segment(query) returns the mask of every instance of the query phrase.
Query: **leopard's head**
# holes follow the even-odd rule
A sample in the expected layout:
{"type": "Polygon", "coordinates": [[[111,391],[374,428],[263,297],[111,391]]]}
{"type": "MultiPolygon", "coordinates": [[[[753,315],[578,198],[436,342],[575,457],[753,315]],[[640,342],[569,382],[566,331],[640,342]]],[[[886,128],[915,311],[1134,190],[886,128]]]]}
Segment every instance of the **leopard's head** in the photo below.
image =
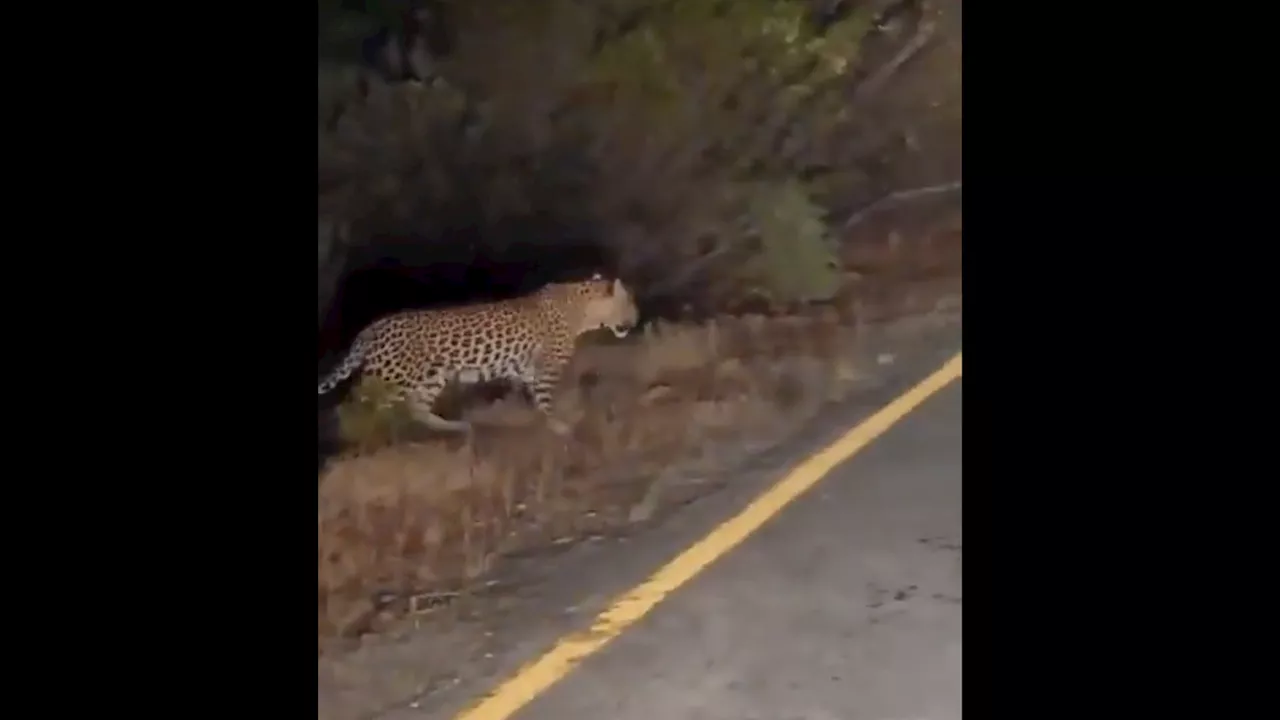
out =
{"type": "Polygon", "coordinates": [[[610,279],[596,273],[588,280],[575,284],[574,296],[582,302],[581,319],[578,330],[579,334],[601,328],[607,328],[618,338],[624,337],[636,326],[638,319],[638,309],[632,296],[620,279],[610,279]]]}

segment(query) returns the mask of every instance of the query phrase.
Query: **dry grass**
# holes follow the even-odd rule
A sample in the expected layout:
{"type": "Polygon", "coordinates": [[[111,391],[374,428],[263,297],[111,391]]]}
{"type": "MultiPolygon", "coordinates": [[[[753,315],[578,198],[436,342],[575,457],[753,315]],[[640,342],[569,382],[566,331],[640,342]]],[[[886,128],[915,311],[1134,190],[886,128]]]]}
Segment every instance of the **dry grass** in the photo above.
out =
{"type": "Polygon", "coordinates": [[[769,434],[829,401],[843,397],[858,377],[842,352],[854,332],[830,310],[817,316],[766,320],[758,316],[694,326],[663,324],[651,327],[631,343],[582,346],[558,400],[559,411],[575,428],[568,440],[551,435],[522,396],[510,397],[466,412],[477,429],[471,437],[451,436],[372,447],[329,464],[321,481],[319,507],[319,623],[321,638],[364,632],[377,627],[379,597],[403,598],[409,594],[464,591],[492,569],[497,558],[649,519],[667,505],[686,502],[695,490],[654,484],[676,462],[687,468],[715,464],[717,449],[769,434]]]}

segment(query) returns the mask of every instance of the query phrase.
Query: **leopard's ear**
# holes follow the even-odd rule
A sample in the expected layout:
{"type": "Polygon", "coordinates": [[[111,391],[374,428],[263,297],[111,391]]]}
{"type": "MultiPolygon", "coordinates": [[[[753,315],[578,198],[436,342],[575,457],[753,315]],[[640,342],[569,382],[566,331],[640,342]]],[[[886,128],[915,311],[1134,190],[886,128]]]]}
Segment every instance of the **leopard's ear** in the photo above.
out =
{"type": "Polygon", "coordinates": [[[591,280],[600,280],[604,279],[601,273],[597,272],[592,275],[591,280]]]}
{"type": "Polygon", "coordinates": [[[625,289],[620,279],[615,278],[611,284],[610,289],[610,295],[625,295],[625,289]]]}

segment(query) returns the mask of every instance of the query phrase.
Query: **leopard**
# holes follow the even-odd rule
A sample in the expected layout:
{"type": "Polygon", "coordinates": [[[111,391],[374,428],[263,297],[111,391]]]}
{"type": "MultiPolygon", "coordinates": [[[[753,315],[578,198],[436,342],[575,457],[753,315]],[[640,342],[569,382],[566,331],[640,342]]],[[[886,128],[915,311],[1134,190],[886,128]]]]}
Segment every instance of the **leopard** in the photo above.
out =
{"type": "Polygon", "coordinates": [[[555,435],[568,435],[571,426],[556,417],[553,399],[562,375],[574,355],[579,336],[606,327],[618,338],[626,337],[636,326],[639,313],[633,296],[621,280],[595,273],[587,280],[546,284],[537,291],[511,299],[445,308],[400,311],[377,320],[359,332],[341,362],[319,384],[319,396],[326,395],[354,373],[375,377],[387,387],[386,403],[406,402],[412,417],[434,431],[472,432],[470,422],[443,419],[432,408],[443,390],[452,383],[469,384],[505,380],[527,389],[534,405],[555,435]]]}

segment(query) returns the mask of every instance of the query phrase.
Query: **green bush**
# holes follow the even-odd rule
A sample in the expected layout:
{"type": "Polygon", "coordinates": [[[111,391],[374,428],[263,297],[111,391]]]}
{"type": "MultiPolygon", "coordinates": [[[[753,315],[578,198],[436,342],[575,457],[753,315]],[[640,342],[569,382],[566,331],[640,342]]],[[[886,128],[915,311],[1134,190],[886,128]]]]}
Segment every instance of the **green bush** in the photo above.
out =
{"type": "Polygon", "coordinates": [[[841,277],[835,244],[828,230],[823,210],[812,201],[804,187],[796,179],[772,183],[762,183],[753,188],[750,210],[758,250],[750,255],[744,274],[750,289],[776,306],[830,300],[837,294],[841,277]]]}

